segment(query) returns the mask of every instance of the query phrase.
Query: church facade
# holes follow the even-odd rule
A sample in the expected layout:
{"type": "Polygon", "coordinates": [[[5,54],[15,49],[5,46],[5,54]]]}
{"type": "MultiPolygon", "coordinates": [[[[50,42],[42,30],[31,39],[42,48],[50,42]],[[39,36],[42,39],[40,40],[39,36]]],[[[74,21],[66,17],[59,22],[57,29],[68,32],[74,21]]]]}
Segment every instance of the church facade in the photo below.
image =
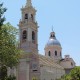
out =
{"type": "Polygon", "coordinates": [[[35,18],[36,14],[36,10],[35,9],[32,5],[32,4],[31,0],[27,0],[25,7],[22,7],[21,11],[22,13],[22,18],[19,23],[20,38],[20,42],[19,47],[23,51],[20,56],[21,56],[19,62],[18,66],[17,67],[12,69],[13,70],[9,69],[8,70],[8,75],[13,74],[17,77],[17,80],[55,80],[61,78],[64,74],[69,73],[71,69],[75,67],[75,63],[73,59],[68,56],[70,55],[65,55],[65,58],[62,58],[62,48],[60,43],[57,39],[54,31],[51,32],[50,35],[49,39],[46,45],[45,46],[44,51],[45,49],[45,55],[42,55],[38,53],[38,23],[37,23],[35,18]]]}

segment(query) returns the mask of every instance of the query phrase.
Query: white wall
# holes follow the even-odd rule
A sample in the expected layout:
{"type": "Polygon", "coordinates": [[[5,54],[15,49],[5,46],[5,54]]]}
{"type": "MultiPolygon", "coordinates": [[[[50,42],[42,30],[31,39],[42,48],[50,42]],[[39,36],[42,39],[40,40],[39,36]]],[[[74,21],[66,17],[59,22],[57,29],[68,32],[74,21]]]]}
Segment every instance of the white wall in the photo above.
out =
{"type": "Polygon", "coordinates": [[[61,76],[65,74],[65,71],[62,69],[57,68],[48,66],[44,66],[40,68],[41,74],[40,78],[41,76],[41,80],[55,80],[61,78],[61,76]]]}

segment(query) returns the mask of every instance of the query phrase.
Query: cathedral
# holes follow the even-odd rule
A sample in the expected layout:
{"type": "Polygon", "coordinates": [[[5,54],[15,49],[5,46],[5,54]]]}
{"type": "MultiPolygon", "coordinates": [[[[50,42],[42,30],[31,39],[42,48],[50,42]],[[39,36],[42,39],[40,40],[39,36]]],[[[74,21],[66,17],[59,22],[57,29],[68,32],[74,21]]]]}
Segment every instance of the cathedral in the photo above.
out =
{"type": "Polygon", "coordinates": [[[22,54],[21,52],[19,63],[17,67],[12,69],[13,70],[9,69],[8,70],[8,75],[13,74],[16,76],[17,80],[56,80],[60,78],[65,74],[68,74],[72,68],[73,69],[75,67],[75,63],[73,59],[68,55],[65,55],[65,58],[62,58],[62,48],[61,43],[57,40],[56,35],[54,31],[50,32],[50,36],[48,41],[45,46],[44,51],[45,51],[45,55],[43,55],[39,54],[38,49],[38,24],[35,19],[37,9],[36,11],[35,9],[32,5],[32,4],[31,0],[27,0],[26,3],[25,7],[22,7],[21,9],[22,15],[22,19],[20,19],[19,23],[18,27],[19,25],[20,37],[20,42],[19,47],[22,51],[22,54]]]}

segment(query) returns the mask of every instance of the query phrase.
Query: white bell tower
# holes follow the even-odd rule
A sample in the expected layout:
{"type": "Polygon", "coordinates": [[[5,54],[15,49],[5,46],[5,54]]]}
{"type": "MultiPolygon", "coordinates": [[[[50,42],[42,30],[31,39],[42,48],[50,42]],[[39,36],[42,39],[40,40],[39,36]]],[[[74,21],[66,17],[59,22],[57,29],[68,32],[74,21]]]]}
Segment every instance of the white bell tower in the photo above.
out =
{"type": "Polygon", "coordinates": [[[19,23],[20,37],[20,49],[24,50],[26,52],[38,53],[38,38],[37,40],[38,36],[37,38],[38,34],[37,36],[38,28],[38,26],[36,21],[35,20],[36,11],[33,7],[31,1],[32,0],[27,0],[26,6],[24,8],[23,6],[21,10],[22,14],[22,18],[19,23]]]}
{"type": "Polygon", "coordinates": [[[36,21],[35,20],[36,11],[33,7],[31,1],[32,0],[27,0],[26,6],[24,8],[23,6],[21,10],[22,14],[22,17],[19,23],[20,38],[20,43],[19,48],[26,52],[27,53],[23,55],[25,56],[21,59],[20,64],[19,64],[21,68],[19,68],[18,73],[18,77],[19,79],[17,80],[33,80],[35,77],[35,80],[40,80],[40,72],[39,63],[38,48],[38,36],[37,38],[38,34],[37,36],[38,32],[38,25],[36,21]]]}

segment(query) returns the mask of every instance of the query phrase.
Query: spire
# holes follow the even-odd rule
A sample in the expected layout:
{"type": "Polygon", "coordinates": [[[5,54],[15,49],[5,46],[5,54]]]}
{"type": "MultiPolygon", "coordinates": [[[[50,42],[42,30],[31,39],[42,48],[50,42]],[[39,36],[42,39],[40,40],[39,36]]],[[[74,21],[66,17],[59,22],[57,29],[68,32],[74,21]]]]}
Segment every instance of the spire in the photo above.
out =
{"type": "Polygon", "coordinates": [[[50,34],[50,38],[56,38],[55,35],[55,33],[53,29],[53,24],[52,27],[52,32],[50,34]]]}
{"type": "Polygon", "coordinates": [[[54,32],[55,34],[53,24],[52,26],[52,32],[54,32]]]}
{"type": "Polygon", "coordinates": [[[26,6],[28,7],[32,6],[31,0],[27,0],[26,3],[27,1],[26,6]]]}
{"type": "Polygon", "coordinates": [[[53,24],[52,26],[52,33],[53,31],[53,24]]]}

